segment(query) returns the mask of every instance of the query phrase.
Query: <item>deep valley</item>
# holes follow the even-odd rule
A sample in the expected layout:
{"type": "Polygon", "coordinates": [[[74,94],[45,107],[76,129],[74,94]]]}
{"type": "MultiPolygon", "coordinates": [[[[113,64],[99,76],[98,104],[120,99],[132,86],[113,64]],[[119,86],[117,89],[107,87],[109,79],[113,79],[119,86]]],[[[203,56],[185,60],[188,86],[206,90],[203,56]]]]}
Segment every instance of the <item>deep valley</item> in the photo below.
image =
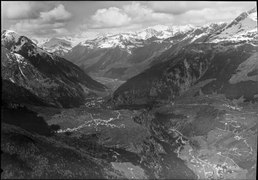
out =
{"type": "MultiPolygon", "coordinates": [[[[1,30],[1,80],[2,84],[1,127],[1,179],[202,179],[256,179],[257,173],[258,81],[258,62],[257,9],[256,7],[239,15],[228,23],[212,23],[201,26],[184,25],[171,27],[158,25],[137,31],[100,36],[78,42],[78,38],[56,37],[41,41],[17,33],[11,30],[1,30]]],[[[50,19],[56,14],[52,12],[50,19]]]]}

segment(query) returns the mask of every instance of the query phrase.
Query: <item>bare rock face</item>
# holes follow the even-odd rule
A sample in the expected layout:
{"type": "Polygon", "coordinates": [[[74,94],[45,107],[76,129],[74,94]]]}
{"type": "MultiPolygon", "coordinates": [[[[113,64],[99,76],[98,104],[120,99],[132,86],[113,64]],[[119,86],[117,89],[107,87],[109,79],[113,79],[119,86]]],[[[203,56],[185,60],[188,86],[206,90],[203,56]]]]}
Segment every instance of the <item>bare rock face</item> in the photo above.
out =
{"type": "Polygon", "coordinates": [[[28,38],[24,36],[20,36],[14,32],[10,31],[3,31],[1,37],[2,41],[1,52],[1,60],[2,80],[6,80],[11,82],[18,86],[23,87],[36,96],[44,100],[48,104],[63,107],[69,107],[79,105],[83,103],[85,97],[86,97],[97,92],[105,92],[105,86],[93,80],[78,67],[65,59],[47,52],[39,48],[28,38]]]}

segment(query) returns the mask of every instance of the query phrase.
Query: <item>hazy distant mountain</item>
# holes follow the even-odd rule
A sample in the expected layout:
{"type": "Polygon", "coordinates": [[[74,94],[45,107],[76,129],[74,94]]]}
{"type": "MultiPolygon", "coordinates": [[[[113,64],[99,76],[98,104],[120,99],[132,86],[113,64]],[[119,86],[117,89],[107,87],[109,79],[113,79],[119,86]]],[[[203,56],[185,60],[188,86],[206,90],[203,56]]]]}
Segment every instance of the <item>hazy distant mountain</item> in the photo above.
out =
{"type": "Polygon", "coordinates": [[[65,53],[69,53],[67,52],[72,49],[73,45],[72,47],[72,42],[66,39],[55,38],[51,38],[51,39],[41,45],[41,47],[45,50],[49,52],[55,53],[60,56],[64,56],[65,53]]]}
{"type": "Polygon", "coordinates": [[[82,41],[83,40],[79,38],[69,37],[63,36],[65,37],[55,37],[48,39],[49,38],[43,39],[37,38],[39,39],[33,39],[33,42],[39,47],[47,51],[48,52],[54,53],[57,55],[62,57],[70,51],[71,49],[82,41]]]}
{"type": "MultiPolygon", "coordinates": [[[[82,104],[85,98],[86,97],[92,94],[105,91],[105,86],[93,80],[74,64],[62,58],[48,52],[40,48],[27,37],[18,35],[17,33],[8,30],[4,30],[1,35],[1,60],[2,80],[10,81],[15,85],[24,88],[45,102],[45,103],[63,107],[69,107],[82,104]]],[[[15,96],[18,96],[14,90],[15,96]]]]}

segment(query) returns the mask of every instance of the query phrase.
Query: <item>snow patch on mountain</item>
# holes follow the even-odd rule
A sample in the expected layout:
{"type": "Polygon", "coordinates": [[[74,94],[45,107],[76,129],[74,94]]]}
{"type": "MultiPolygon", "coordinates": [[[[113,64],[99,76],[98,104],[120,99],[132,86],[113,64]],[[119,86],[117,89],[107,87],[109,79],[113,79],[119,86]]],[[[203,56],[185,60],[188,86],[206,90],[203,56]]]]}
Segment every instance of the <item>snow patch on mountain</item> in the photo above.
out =
{"type": "Polygon", "coordinates": [[[194,29],[195,27],[191,25],[173,26],[169,27],[171,26],[160,25],[156,25],[156,26],[149,27],[143,30],[136,32],[139,38],[145,40],[154,36],[160,39],[166,39],[175,35],[179,33],[185,33],[194,29]]]}
{"type": "Polygon", "coordinates": [[[92,40],[87,40],[84,42],[79,44],[80,46],[84,46],[90,48],[90,49],[97,48],[111,48],[120,47],[118,48],[128,49],[128,50],[132,48],[141,46],[142,43],[138,40],[138,36],[136,34],[132,33],[125,33],[121,34],[118,34],[114,35],[104,36],[99,37],[92,40]]]}
{"type": "Polygon", "coordinates": [[[80,38],[75,38],[67,36],[63,36],[65,37],[56,37],[49,39],[41,38],[43,39],[34,39],[34,41],[37,45],[39,47],[47,51],[47,52],[54,53],[60,56],[64,56],[67,53],[75,46],[79,44],[83,40],[80,38]]]}
{"type": "Polygon", "coordinates": [[[117,47],[125,49],[130,53],[132,48],[143,47],[144,45],[144,41],[153,37],[155,37],[160,40],[155,40],[155,42],[160,43],[162,43],[162,40],[166,39],[175,35],[176,34],[181,33],[185,33],[194,29],[194,26],[190,25],[180,26],[175,26],[171,27],[163,25],[158,25],[150,27],[149,27],[139,31],[134,32],[130,32],[115,34],[109,34],[101,36],[100,36],[94,39],[90,39],[80,43],[79,46],[84,46],[91,49],[96,48],[113,48],[117,47]]]}
{"type": "Polygon", "coordinates": [[[16,59],[17,62],[20,63],[24,63],[25,61],[24,62],[24,57],[17,53],[12,53],[15,55],[16,59]]]}
{"type": "Polygon", "coordinates": [[[32,38],[32,40],[37,46],[42,47],[42,45],[50,40],[49,38],[32,38]]]}
{"type": "Polygon", "coordinates": [[[174,35],[175,35],[179,33],[185,33],[190,31],[196,28],[195,26],[191,25],[183,25],[181,26],[173,26],[172,25],[171,30],[173,34],[174,35]]]}
{"type": "Polygon", "coordinates": [[[233,21],[228,25],[220,32],[218,34],[211,37],[210,38],[210,42],[217,43],[223,41],[247,41],[252,40],[255,38],[257,38],[257,8],[255,8],[251,10],[243,13],[241,14],[233,21]]]}
{"type": "Polygon", "coordinates": [[[146,29],[153,29],[157,31],[166,31],[170,29],[169,26],[161,25],[157,25],[153,26],[146,29]]]}

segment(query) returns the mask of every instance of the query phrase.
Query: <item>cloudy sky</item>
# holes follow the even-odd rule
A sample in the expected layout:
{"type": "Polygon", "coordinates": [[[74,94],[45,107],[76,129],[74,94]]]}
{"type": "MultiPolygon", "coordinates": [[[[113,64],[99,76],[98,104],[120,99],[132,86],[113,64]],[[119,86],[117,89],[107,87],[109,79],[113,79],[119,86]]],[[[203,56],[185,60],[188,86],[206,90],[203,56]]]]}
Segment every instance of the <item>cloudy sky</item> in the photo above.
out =
{"type": "Polygon", "coordinates": [[[40,1],[42,2],[25,1],[13,2],[1,1],[1,25],[2,29],[11,29],[21,34],[31,37],[73,36],[75,35],[83,37],[92,36],[97,33],[113,33],[129,31],[133,31],[159,24],[168,25],[184,25],[189,24],[196,25],[200,25],[213,22],[228,22],[232,20],[241,13],[256,7],[256,1],[250,1],[237,2],[231,1],[226,2],[198,1],[125,1],[69,1],[40,1]]]}

